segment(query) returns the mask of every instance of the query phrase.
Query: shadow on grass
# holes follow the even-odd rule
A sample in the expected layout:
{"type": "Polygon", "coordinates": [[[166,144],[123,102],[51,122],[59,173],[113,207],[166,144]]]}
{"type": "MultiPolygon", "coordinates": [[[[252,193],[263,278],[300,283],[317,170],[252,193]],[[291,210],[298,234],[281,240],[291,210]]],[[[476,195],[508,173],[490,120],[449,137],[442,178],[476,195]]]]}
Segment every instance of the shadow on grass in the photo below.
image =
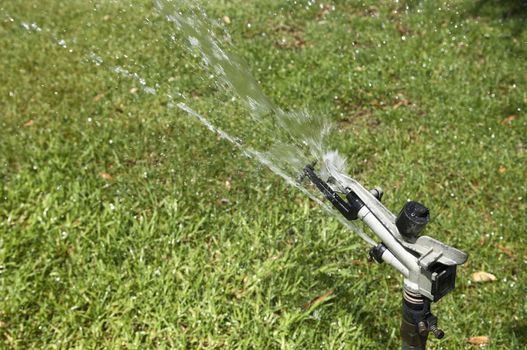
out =
{"type": "MultiPolygon", "coordinates": [[[[388,309],[381,307],[377,307],[371,303],[371,299],[380,297],[378,290],[381,278],[374,278],[368,281],[354,281],[360,286],[356,288],[351,288],[345,284],[339,284],[338,278],[326,276],[324,273],[314,277],[320,284],[326,286],[322,289],[328,290],[333,289],[336,299],[331,309],[327,309],[329,314],[334,315],[339,312],[343,311],[347,314],[352,316],[356,324],[363,326],[364,335],[376,345],[380,339],[383,344],[392,334],[393,330],[388,324],[394,322],[381,323],[379,319],[390,317],[401,317],[399,313],[394,316],[393,309],[388,309]]],[[[320,330],[329,333],[331,330],[331,321],[318,325],[320,330]]]]}
{"type": "MultiPolygon", "coordinates": [[[[527,26],[527,0],[478,0],[468,7],[465,13],[465,16],[470,17],[476,17],[500,20],[504,23],[509,25],[511,29],[511,36],[516,37],[521,35],[527,26]]],[[[403,5],[410,9],[416,8],[420,4],[422,3],[422,0],[407,0],[402,3],[403,5]]]]}
{"type": "Polygon", "coordinates": [[[525,320],[521,321],[515,322],[511,325],[510,330],[514,335],[516,337],[520,344],[527,344],[527,320],[525,320]]]}
{"type": "Polygon", "coordinates": [[[522,34],[527,24],[527,1],[523,0],[478,0],[469,12],[469,14],[473,16],[500,19],[511,23],[512,32],[512,36],[518,36],[522,34]]]}
{"type": "MultiPolygon", "coordinates": [[[[349,292],[349,290],[338,290],[338,295],[341,300],[338,305],[338,307],[353,315],[356,322],[362,325],[366,336],[373,341],[377,342],[380,339],[391,336],[390,335],[393,330],[386,325],[379,321],[379,319],[388,318],[387,313],[391,315],[388,317],[394,317],[393,313],[383,309],[384,308],[376,308],[370,303],[357,303],[357,296],[349,292]]],[[[364,294],[363,298],[367,299],[371,297],[369,290],[378,287],[379,279],[373,279],[370,283],[366,284],[363,289],[364,294]]],[[[395,317],[400,317],[398,313],[395,317]]]]}

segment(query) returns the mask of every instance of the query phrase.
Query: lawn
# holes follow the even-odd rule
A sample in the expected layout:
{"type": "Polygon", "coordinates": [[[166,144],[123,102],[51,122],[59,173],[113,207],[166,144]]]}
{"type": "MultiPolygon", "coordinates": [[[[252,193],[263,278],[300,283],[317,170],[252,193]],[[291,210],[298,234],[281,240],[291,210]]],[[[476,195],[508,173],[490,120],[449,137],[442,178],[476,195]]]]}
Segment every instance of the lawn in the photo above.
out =
{"type": "MultiPolygon", "coordinates": [[[[187,104],[220,126],[241,131],[249,143],[265,143],[274,136],[251,129],[247,111],[215,87],[169,22],[156,12],[151,1],[9,0],[0,5],[0,349],[398,349],[402,280],[391,267],[367,262],[368,245],[300,192],[177,108],[167,96],[185,95],[187,104]]],[[[524,349],[527,342],[527,62],[527,9],[522,0],[494,1],[207,1],[206,13],[230,34],[230,50],[243,59],[270,99],[285,110],[303,108],[331,119],[337,124],[329,143],[349,158],[348,172],[368,187],[383,186],[385,205],[397,212],[408,198],[421,201],[431,209],[432,219],[425,233],[470,253],[469,261],[458,269],[456,290],[432,306],[446,335],[442,341],[429,340],[429,349],[478,349],[466,340],[476,336],[488,336],[487,349],[524,349]],[[497,280],[485,283],[472,282],[471,275],[480,271],[492,273],[497,280]]]]}

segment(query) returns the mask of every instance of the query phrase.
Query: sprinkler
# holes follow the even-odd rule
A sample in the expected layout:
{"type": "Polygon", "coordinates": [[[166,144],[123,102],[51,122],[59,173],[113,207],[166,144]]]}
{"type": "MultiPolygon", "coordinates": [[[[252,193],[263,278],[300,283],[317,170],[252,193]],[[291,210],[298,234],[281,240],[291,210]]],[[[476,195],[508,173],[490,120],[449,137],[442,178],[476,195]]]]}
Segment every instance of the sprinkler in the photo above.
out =
{"type": "Polygon", "coordinates": [[[306,165],[300,180],[308,178],[347,220],[362,220],[375,234],[381,241],[369,251],[369,260],[380,263],[387,262],[403,275],[402,321],[400,331],[403,350],[425,350],[429,332],[439,339],[444,338],[444,333],[438,326],[437,317],[431,313],[431,303],[438,301],[455,288],[456,268],[467,260],[468,254],[437,240],[421,234],[430,219],[429,209],[419,202],[411,201],[406,203],[397,216],[381,203],[383,192],[378,188],[368,191],[357,181],[341,173],[330,164],[325,164],[330,175],[325,182],[316,173],[313,165],[306,165]]]}

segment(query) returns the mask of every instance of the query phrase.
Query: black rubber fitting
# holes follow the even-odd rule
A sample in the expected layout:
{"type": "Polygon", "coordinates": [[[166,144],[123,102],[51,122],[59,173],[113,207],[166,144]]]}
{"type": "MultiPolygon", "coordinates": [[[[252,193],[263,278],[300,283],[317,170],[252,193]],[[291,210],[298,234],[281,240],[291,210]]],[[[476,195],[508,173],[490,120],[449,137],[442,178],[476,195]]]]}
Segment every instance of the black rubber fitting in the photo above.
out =
{"type": "Polygon", "coordinates": [[[380,264],[384,262],[382,258],[382,256],[386,250],[387,249],[384,244],[381,243],[376,246],[370,249],[369,254],[369,256],[375,260],[376,262],[380,264]]]}
{"type": "Polygon", "coordinates": [[[407,202],[400,212],[396,220],[396,225],[398,229],[402,236],[408,239],[415,239],[423,230],[428,223],[430,219],[429,209],[422,204],[414,201],[409,201],[411,202],[407,202]]]}

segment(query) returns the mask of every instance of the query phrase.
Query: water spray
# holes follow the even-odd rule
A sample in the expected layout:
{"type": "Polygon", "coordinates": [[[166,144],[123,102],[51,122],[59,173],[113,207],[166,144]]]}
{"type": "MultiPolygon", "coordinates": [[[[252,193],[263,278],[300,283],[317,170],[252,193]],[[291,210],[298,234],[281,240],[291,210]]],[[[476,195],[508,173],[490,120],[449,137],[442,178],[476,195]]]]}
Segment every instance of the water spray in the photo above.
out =
{"type": "Polygon", "coordinates": [[[156,7],[188,40],[190,53],[199,53],[202,68],[209,70],[215,77],[218,88],[233,92],[248,108],[252,119],[257,123],[268,116],[277,128],[273,132],[279,135],[284,131],[287,143],[277,142],[267,150],[263,151],[250,149],[183,103],[176,104],[179,108],[194,116],[209,129],[232,143],[247,155],[254,158],[333,213],[343,223],[358,234],[372,247],[369,253],[370,259],[380,263],[387,262],[404,276],[403,291],[401,335],[404,350],[418,350],[425,349],[429,333],[433,333],[435,337],[441,338],[445,335],[438,327],[436,318],[431,312],[431,303],[437,301],[455,288],[456,267],[466,261],[467,254],[430,237],[420,235],[430,219],[429,209],[417,202],[408,202],[396,216],[381,203],[382,190],[376,189],[369,191],[352,178],[343,173],[345,162],[336,152],[328,152],[323,146],[325,138],[331,129],[330,124],[326,119],[305,113],[287,112],[273,105],[240,59],[225,49],[209,22],[205,13],[198,5],[188,6],[177,1],[156,0],[156,7]],[[313,164],[305,166],[297,183],[293,179],[312,155],[317,159],[326,158],[318,175],[313,164]],[[299,185],[306,177],[312,182],[336,210],[324,203],[309,188],[299,185]],[[362,220],[381,241],[377,243],[351,222],[358,219],[362,220]],[[285,159],[279,151],[285,144],[293,151],[285,159]],[[180,8],[187,9],[185,16],[180,8]]]}
{"type": "Polygon", "coordinates": [[[299,180],[309,179],[344,218],[350,221],[361,219],[381,241],[369,250],[369,260],[392,265],[403,277],[402,321],[400,331],[403,350],[425,350],[429,332],[439,339],[444,338],[444,333],[438,326],[438,319],[431,311],[431,303],[438,301],[455,288],[456,268],[467,260],[467,254],[433,238],[421,235],[430,218],[429,209],[419,202],[411,201],[406,203],[397,216],[381,203],[383,192],[379,187],[369,191],[354,179],[342,173],[329,162],[325,162],[325,171],[329,174],[325,181],[317,174],[313,164],[306,165],[299,180]]]}

